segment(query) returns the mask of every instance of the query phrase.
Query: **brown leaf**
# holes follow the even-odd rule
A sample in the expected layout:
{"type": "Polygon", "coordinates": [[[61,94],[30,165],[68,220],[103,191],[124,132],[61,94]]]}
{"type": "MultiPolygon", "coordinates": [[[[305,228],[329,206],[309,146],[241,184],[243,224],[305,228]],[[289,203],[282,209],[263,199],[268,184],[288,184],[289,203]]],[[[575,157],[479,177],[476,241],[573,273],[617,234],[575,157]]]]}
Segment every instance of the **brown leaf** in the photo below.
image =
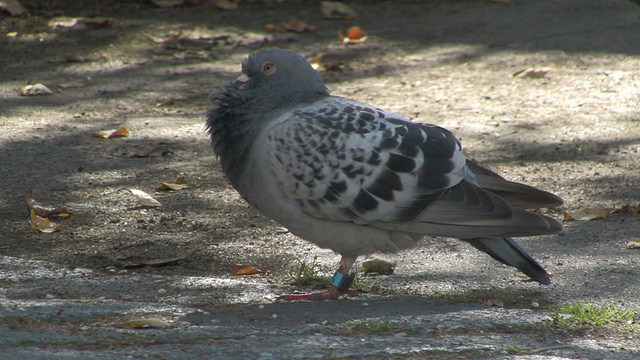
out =
{"type": "Polygon", "coordinates": [[[565,212],[563,218],[564,221],[574,220],[579,221],[583,221],[600,220],[605,218],[612,212],[613,208],[606,208],[599,206],[593,206],[591,207],[577,210],[569,212],[565,212]]]}
{"type": "Polygon", "coordinates": [[[180,190],[188,187],[187,182],[184,178],[180,177],[174,179],[169,182],[165,182],[158,184],[155,188],[155,190],[180,190]]]}
{"type": "Polygon", "coordinates": [[[622,205],[620,210],[615,212],[620,212],[626,214],[640,213],[640,202],[636,203],[637,202],[631,202],[633,203],[624,204],[622,205]]]}
{"type": "Polygon", "coordinates": [[[130,154],[129,157],[134,158],[142,158],[147,157],[154,153],[159,151],[163,149],[162,148],[161,146],[156,146],[153,148],[148,152],[144,154],[140,154],[136,153],[134,154],[130,154]]]}
{"type": "Polygon", "coordinates": [[[284,27],[280,25],[272,24],[274,23],[270,23],[265,26],[265,29],[270,32],[284,32],[286,31],[284,27]]]}
{"type": "Polygon", "coordinates": [[[30,212],[30,225],[32,229],[44,232],[54,232],[61,229],[61,225],[54,224],[47,218],[53,216],[61,218],[72,218],[76,214],[71,213],[64,208],[45,207],[37,203],[34,198],[32,190],[29,187],[25,192],[25,201],[30,212]]]}
{"type": "Polygon", "coordinates": [[[546,75],[550,70],[550,68],[546,67],[544,68],[530,68],[522,70],[517,71],[513,73],[513,77],[522,78],[544,78],[546,75]]]}
{"type": "Polygon", "coordinates": [[[357,13],[350,7],[346,4],[341,2],[333,1],[321,1],[321,11],[323,15],[326,19],[352,19],[356,17],[357,13]]]}
{"type": "Polygon", "coordinates": [[[38,216],[32,207],[30,210],[30,225],[31,229],[35,231],[39,231],[45,233],[53,233],[61,230],[61,225],[53,223],[47,218],[45,218],[38,216]]]}
{"type": "Polygon", "coordinates": [[[385,260],[379,259],[372,259],[362,263],[362,269],[365,274],[373,273],[384,274],[393,274],[394,270],[395,264],[385,260]]]}
{"type": "Polygon", "coordinates": [[[129,136],[129,132],[125,127],[121,127],[119,128],[107,136],[107,138],[120,137],[124,137],[129,136]]]}
{"type": "Polygon", "coordinates": [[[250,265],[233,264],[231,265],[230,265],[232,273],[234,274],[231,274],[237,276],[250,275],[261,274],[266,273],[266,271],[261,269],[255,268],[250,265]]]}
{"type": "Polygon", "coordinates": [[[309,59],[307,59],[307,60],[314,70],[318,71],[318,69],[322,67],[322,59],[325,54],[321,54],[309,59]]]}
{"type": "Polygon", "coordinates": [[[142,319],[135,319],[116,324],[114,324],[115,327],[129,329],[138,329],[157,328],[161,328],[171,326],[168,322],[158,318],[146,318],[142,319]]]}
{"type": "Polygon", "coordinates": [[[129,136],[129,133],[127,129],[123,127],[121,127],[111,132],[107,131],[108,132],[92,132],[91,136],[104,139],[107,139],[119,137],[124,137],[129,136]]]}
{"type": "Polygon", "coordinates": [[[17,0],[0,0],[0,9],[9,13],[13,16],[18,16],[26,13],[27,9],[22,6],[17,0]]]}
{"type": "Polygon", "coordinates": [[[32,209],[35,202],[33,195],[33,192],[31,188],[27,188],[27,189],[25,192],[25,201],[29,209],[32,209]]]}
{"type": "Polygon", "coordinates": [[[341,29],[338,33],[338,38],[345,44],[355,44],[360,43],[366,41],[367,37],[365,32],[358,26],[350,27],[346,32],[346,37],[341,29]]]}
{"type": "Polygon", "coordinates": [[[640,248],[640,238],[635,238],[626,243],[626,247],[629,249],[636,249],[640,248]]]}

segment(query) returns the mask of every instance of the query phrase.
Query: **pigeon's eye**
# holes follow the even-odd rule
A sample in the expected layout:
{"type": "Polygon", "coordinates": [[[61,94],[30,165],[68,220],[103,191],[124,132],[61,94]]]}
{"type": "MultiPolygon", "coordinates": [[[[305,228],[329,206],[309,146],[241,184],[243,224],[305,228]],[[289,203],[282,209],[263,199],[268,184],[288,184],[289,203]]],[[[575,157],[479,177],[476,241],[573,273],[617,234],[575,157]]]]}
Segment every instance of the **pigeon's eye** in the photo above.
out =
{"type": "Polygon", "coordinates": [[[274,73],[276,70],[276,65],[270,62],[267,62],[262,65],[262,67],[261,72],[266,75],[270,75],[274,73]]]}

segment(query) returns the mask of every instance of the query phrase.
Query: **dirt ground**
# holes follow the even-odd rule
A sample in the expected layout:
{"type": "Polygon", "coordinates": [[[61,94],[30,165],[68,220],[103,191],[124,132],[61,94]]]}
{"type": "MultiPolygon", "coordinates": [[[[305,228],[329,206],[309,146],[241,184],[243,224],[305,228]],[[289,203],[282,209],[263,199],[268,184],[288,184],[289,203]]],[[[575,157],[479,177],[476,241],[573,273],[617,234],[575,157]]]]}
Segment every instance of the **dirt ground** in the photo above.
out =
{"type": "MultiPolygon", "coordinates": [[[[387,292],[483,304],[487,298],[500,298],[510,307],[525,308],[535,301],[543,308],[572,302],[610,304],[637,311],[640,304],[638,250],[627,249],[625,243],[640,236],[640,215],[622,210],[624,205],[636,205],[640,199],[640,7],[622,0],[402,1],[349,1],[359,15],[353,20],[325,20],[317,2],[295,1],[276,2],[243,1],[238,10],[227,11],[205,4],[162,9],[144,1],[31,1],[22,1],[32,14],[22,18],[0,12],[0,256],[11,258],[47,261],[70,270],[89,269],[101,274],[123,273],[114,259],[136,256],[159,258],[186,257],[171,266],[128,269],[126,273],[230,279],[230,264],[248,264],[269,271],[268,275],[232,279],[262,286],[258,292],[229,290],[207,304],[270,303],[279,295],[301,289],[289,287],[289,269],[302,261],[315,262],[328,276],[340,258],[290,235],[247,205],[224,180],[203,128],[208,94],[238,75],[242,59],[252,51],[268,45],[292,49],[309,58],[325,53],[321,74],[332,93],[379,106],[417,121],[439,124],[461,137],[467,155],[507,177],[556,193],[565,200],[565,207],[543,211],[556,218],[597,205],[617,209],[603,220],[566,222],[564,234],[519,240],[553,276],[554,283],[547,287],[523,281],[510,270],[455,239],[428,239],[417,249],[386,258],[396,263],[396,274],[375,279],[387,292]],[[52,235],[31,231],[23,193],[30,187],[38,203],[67,209],[76,215],[52,235]],[[368,40],[350,47],[338,41],[338,30],[359,24],[368,34],[368,40]],[[294,16],[315,27],[314,32],[266,32],[265,25],[286,23],[294,16]],[[109,18],[107,24],[57,28],[61,17],[109,18]],[[130,189],[146,190],[163,204],[161,208],[140,208],[130,189]],[[155,192],[155,185],[178,177],[186,178],[189,188],[172,192],[155,192]],[[20,88],[40,82],[53,91],[53,95],[19,96],[20,88]],[[117,129],[124,125],[131,136],[105,140],[90,136],[92,132],[117,129]],[[518,70],[551,68],[542,78],[513,77],[518,70]],[[146,153],[158,145],[162,150],[143,158],[130,155],[146,153]]],[[[19,284],[8,265],[0,267],[0,286],[7,297],[19,284]]],[[[623,333],[619,339],[627,349],[638,348],[634,334],[623,333]]],[[[64,288],[45,296],[65,297],[64,288]]]]}

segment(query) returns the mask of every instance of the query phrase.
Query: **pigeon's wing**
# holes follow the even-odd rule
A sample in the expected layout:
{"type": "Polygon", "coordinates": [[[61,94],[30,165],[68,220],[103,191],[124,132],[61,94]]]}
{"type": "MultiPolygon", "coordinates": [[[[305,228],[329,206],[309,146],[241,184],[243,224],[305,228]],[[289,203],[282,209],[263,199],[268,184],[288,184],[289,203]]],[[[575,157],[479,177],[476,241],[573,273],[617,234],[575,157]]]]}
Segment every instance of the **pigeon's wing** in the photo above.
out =
{"type": "Polygon", "coordinates": [[[281,190],[286,197],[297,202],[303,211],[319,218],[367,223],[415,218],[419,210],[411,208],[420,198],[423,202],[421,207],[438,198],[449,188],[460,182],[465,176],[465,159],[461,153],[457,139],[447,131],[435,126],[413,124],[397,115],[346,99],[332,97],[308,107],[301,108],[285,114],[285,118],[269,129],[266,137],[271,169],[278,178],[281,190]]]}
{"type": "Polygon", "coordinates": [[[506,201],[465,179],[468,171],[459,141],[447,130],[433,125],[412,123],[398,115],[344,98],[331,97],[305,107],[301,107],[286,113],[266,131],[266,149],[272,173],[277,177],[281,192],[285,198],[297,203],[302,211],[317,218],[338,221],[348,221],[394,231],[458,237],[469,237],[536,233],[549,226],[542,217],[511,207],[506,201]]]}

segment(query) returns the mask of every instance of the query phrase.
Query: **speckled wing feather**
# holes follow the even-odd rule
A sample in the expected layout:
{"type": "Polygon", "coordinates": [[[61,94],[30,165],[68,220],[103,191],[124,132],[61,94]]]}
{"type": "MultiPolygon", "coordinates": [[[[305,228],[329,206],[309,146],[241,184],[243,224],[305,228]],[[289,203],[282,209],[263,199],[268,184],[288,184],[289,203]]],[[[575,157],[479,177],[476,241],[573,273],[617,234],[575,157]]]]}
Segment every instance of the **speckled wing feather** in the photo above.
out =
{"type": "MultiPolygon", "coordinates": [[[[337,97],[328,97],[309,106],[297,108],[284,114],[267,132],[267,148],[271,168],[285,197],[296,202],[302,211],[322,220],[349,221],[396,232],[469,238],[484,236],[524,236],[556,231],[553,220],[513,206],[506,200],[481,188],[462,153],[459,141],[447,130],[434,125],[412,123],[398,115],[351,100],[337,97]]],[[[491,172],[481,173],[485,184],[491,172]]],[[[498,176],[495,183],[508,182],[498,176]]]]}
{"type": "Polygon", "coordinates": [[[415,219],[427,206],[441,197],[465,177],[465,159],[460,150],[460,143],[450,132],[437,126],[412,123],[398,115],[344,98],[330,97],[309,106],[286,113],[267,133],[269,158],[273,160],[270,165],[286,197],[297,202],[303,211],[318,218],[369,224],[376,222],[410,221],[415,219]]]}

